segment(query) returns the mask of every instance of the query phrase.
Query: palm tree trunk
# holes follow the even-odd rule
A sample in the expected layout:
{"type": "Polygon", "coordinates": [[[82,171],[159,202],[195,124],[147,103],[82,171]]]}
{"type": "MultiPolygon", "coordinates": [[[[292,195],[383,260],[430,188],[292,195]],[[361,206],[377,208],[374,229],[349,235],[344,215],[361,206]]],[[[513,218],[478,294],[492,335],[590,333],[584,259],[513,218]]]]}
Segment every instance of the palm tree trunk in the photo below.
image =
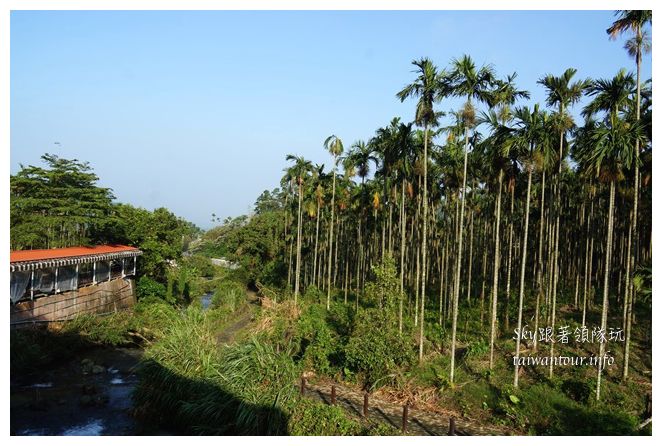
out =
{"type": "Polygon", "coordinates": [[[320,211],[320,199],[317,202],[316,224],[315,243],[314,253],[313,272],[313,283],[316,284],[317,282],[317,267],[318,249],[319,233],[320,211]]]}
{"type": "Polygon", "coordinates": [[[466,180],[467,172],[468,150],[468,129],[465,129],[465,142],[464,157],[463,178],[462,193],[460,207],[460,211],[458,247],[454,292],[453,301],[453,311],[451,348],[450,383],[454,382],[455,355],[458,309],[460,284],[461,263],[462,257],[463,235],[464,213],[466,194],[466,180]]]}
{"type": "MultiPolygon", "coordinates": [[[[638,206],[638,198],[640,185],[639,182],[639,165],[635,161],[634,175],[635,179],[634,190],[634,197],[632,223],[632,235],[635,246],[631,253],[628,248],[628,255],[631,274],[634,274],[635,266],[635,256],[638,251],[638,235],[637,228],[638,206]]],[[[629,363],[629,359],[631,332],[630,328],[631,320],[631,316],[633,313],[634,291],[633,280],[630,280],[630,297],[628,305],[628,322],[625,334],[624,359],[622,378],[624,381],[628,379],[629,363]]],[[[641,96],[640,85],[641,61],[641,47],[639,46],[637,50],[636,59],[637,67],[636,114],[637,123],[640,119],[640,100],[641,96]]],[[[639,157],[640,145],[638,138],[635,143],[635,153],[637,158],[639,157]]],[[[641,42],[641,28],[638,24],[637,29],[637,40],[641,42]]]]}
{"type": "Polygon", "coordinates": [[[474,214],[473,209],[470,214],[470,229],[469,252],[468,271],[467,288],[467,292],[466,296],[467,304],[471,305],[471,294],[472,274],[473,252],[473,242],[474,214]]]}
{"type": "MultiPolygon", "coordinates": [[[[538,289],[536,293],[536,300],[534,328],[534,333],[538,332],[539,321],[540,299],[544,289],[543,268],[543,250],[544,228],[544,215],[545,207],[544,209],[545,187],[545,177],[546,175],[543,167],[541,185],[541,195],[540,218],[539,241],[537,279],[538,289]]],[[[533,352],[537,352],[537,334],[533,340],[533,352]]]]}
{"type": "MultiPolygon", "coordinates": [[[[420,275],[421,267],[420,263],[421,255],[421,246],[418,242],[420,234],[420,226],[419,228],[420,221],[421,197],[418,193],[417,200],[416,225],[417,231],[417,243],[416,258],[415,295],[415,319],[414,324],[416,328],[418,325],[419,309],[420,283],[420,275]]],[[[421,181],[419,175],[419,189],[420,191],[421,181]]]]}
{"type": "MultiPolygon", "coordinates": [[[[604,282],[601,321],[601,329],[604,333],[607,328],[607,322],[609,298],[609,277],[611,261],[611,256],[613,236],[613,213],[615,194],[615,181],[610,181],[610,197],[608,217],[607,240],[605,251],[604,282]]],[[[596,400],[600,401],[601,379],[602,371],[604,364],[600,362],[598,369],[596,395],[596,400]]],[[[601,342],[599,352],[599,360],[603,361],[605,354],[605,342],[601,342]]]]}
{"type": "MultiPolygon", "coordinates": [[[[523,304],[527,249],[530,202],[531,184],[533,169],[530,165],[527,186],[527,195],[524,231],[523,237],[524,237],[521,256],[520,281],[519,298],[518,321],[518,333],[520,333],[516,340],[516,352],[515,357],[519,359],[520,347],[520,342],[522,327],[522,322],[523,304]]],[[[519,365],[517,361],[515,361],[514,387],[518,387],[519,369],[519,365]]]]}
{"type": "MultiPolygon", "coordinates": [[[[559,265],[559,240],[560,218],[560,208],[557,212],[554,245],[555,243],[554,253],[552,279],[553,277],[551,311],[551,321],[550,326],[553,334],[555,331],[555,319],[557,296],[558,281],[560,276],[559,265]]],[[[549,373],[549,378],[553,378],[553,372],[554,362],[550,360],[549,373]]],[[[555,342],[550,342],[550,357],[554,357],[554,348],[555,342]]]]}
{"type": "Polygon", "coordinates": [[[333,241],[334,219],[335,194],[336,170],[334,165],[333,174],[332,191],[331,214],[329,236],[328,261],[327,289],[327,298],[326,307],[328,311],[330,308],[331,280],[332,264],[332,253],[333,241]]]}
{"type": "Polygon", "coordinates": [[[500,169],[499,176],[497,198],[497,204],[495,228],[495,239],[494,262],[493,276],[492,299],[491,329],[490,334],[490,370],[493,370],[494,360],[494,344],[496,332],[496,327],[498,295],[498,276],[500,260],[500,240],[499,236],[500,228],[501,206],[501,192],[503,176],[503,171],[500,169]]]}
{"type": "Polygon", "coordinates": [[[591,222],[593,214],[593,201],[591,201],[591,206],[587,221],[586,242],[585,263],[584,286],[583,300],[582,311],[582,326],[585,326],[586,322],[586,315],[589,287],[591,272],[590,268],[592,253],[590,249],[592,236],[591,231],[591,222]]]}
{"type": "Polygon", "coordinates": [[[300,270],[301,254],[301,238],[302,230],[301,232],[302,216],[302,184],[299,178],[299,186],[298,209],[298,215],[297,238],[296,267],[295,274],[295,295],[294,293],[295,304],[297,303],[299,291],[300,270]]]}
{"type": "Polygon", "coordinates": [[[399,313],[399,333],[402,333],[403,318],[404,282],[405,254],[405,238],[406,226],[405,203],[405,180],[402,181],[401,200],[401,206],[400,215],[401,219],[400,228],[401,241],[400,246],[400,290],[399,313]]]}
{"type": "Polygon", "coordinates": [[[510,293],[510,289],[512,266],[513,237],[514,215],[514,183],[511,188],[510,207],[510,219],[509,226],[508,249],[507,278],[506,277],[505,314],[504,321],[505,323],[504,328],[507,332],[509,329],[509,313],[510,293]]]}
{"type": "MultiPolygon", "coordinates": [[[[426,124],[424,135],[424,152],[423,163],[424,167],[423,184],[423,215],[422,244],[422,262],[421,293],[421,313],[420,328],[419,351],[419,362],[423,361],[425,313],[425,303],[427,254],[427,213],[428,209],[427,192],[427,167],[428,161],[427,157],[428,135],[428,128],[426,124]]],[[[465,170],[466,168],[466,159],[465,161],[465,170]]]]}
{"type": "MultiPolygon", "coordinates": [[[[628,233],[627,248],[625,283],[625,289],[623,305],[623,321],[622,326],[626,331],[628,326],[630,302],[633,298],[633,295],[631,294],[634,290],[630,283],[631,251],[632,237],[634,217],[631,215],[628,233]]],[[[628,372],[627,368],[629,365],[629,346],[626,341],[624,344],[624,358],[622,376],[624,382],[627,378],[628,372]]]]}
{"type": "MultiPolygon", "coordinates": [[[[484,305],[485,289],[487,269],[487,256],[488,248],[487,250],[486,239],[483,248],[484,250],[482,264],[482,282],[480,298],[480,330],[482,335],[484,316],[484,305]]],[[[487,236],[487,229],[485,231],[485,239],[487,236]]],[[[487,220],[485,226],[487,228],[487,220]]]]}

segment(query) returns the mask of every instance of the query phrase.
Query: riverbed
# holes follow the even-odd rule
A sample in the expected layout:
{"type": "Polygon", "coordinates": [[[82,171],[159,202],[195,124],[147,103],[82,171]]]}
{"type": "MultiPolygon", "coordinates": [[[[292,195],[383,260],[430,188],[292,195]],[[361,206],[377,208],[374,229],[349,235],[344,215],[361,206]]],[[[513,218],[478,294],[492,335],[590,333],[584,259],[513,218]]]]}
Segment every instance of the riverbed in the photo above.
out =
{"type": "MultiPolygon", "coordinates": [[[[81,353],[70,359],[49,366],[31,375],[12,376],[10,384],[10,435],[32,436],[49,435],[84,436],[116,435],[177,435],[175,433],[143,424],[132,415],[132,393],[138,383],[137,367],[144,352],[141,348],[99,347],[81,353]]],[[[214,293],[207,293],[199,298],[203,309],[209,308],[214,293]]]]}
{"type": "Polygon", "coordinates": [[[12,435],[140,435],[143,431],[131,414],[132,405],[131,394],[137,383],[136,367],[142,355],[141,349],[127,348],[97,348],[83,353],[61,364],[54,365],[45,370],[35,374],[12,378],[10,389],[10,430],[12,435]]]}

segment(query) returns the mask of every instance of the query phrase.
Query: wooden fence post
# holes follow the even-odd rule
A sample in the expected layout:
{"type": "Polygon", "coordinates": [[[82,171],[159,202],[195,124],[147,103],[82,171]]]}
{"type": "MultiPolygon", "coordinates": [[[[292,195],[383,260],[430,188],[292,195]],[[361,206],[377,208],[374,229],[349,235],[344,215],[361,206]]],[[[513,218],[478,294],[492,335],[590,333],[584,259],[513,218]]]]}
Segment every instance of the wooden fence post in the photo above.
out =
{"type": "Polygon", "coordinates": [[[363,417],[366,417],[366,419],[368,415],[368,411],[369,397],[367,391],[364,395],[363,412],[363,417]]]}
{"type": "Polygon", "coordinates": [[[301,379],[300,390],[300,394],[303,396],[305,393],[306,380],[304,376],[302,376],[301,379]]]}
{"type": "Polygon", "coordinates": [[[336,389],[335,385],[332,385],[331,390],[331,405],[335,405],[336,403],[336,389]]]}
{"type": "Polygon", "coordinates": [[[405,404],[403,408],[402,427],[402,432],[407,432],[408,414],[408,408],[409,410],[408,404],[405,404]]]}
{"type": "Polygon", "coordinates": [[[449,422],[449,430],[448,434],[451,436],[455,436],[456,435],[455,430],[456,430],[455,421],[454,417],[450,417],[449,422]]]}

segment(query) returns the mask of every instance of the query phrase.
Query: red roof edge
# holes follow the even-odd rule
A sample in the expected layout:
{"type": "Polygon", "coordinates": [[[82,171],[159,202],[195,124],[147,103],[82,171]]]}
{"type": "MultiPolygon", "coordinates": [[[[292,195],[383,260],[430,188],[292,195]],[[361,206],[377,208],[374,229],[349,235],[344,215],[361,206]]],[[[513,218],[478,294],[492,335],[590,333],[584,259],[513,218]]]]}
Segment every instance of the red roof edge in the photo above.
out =
{"type": "Polygon", "coordinates": [[[63,248],[49,249],[28,250],[10,251],[10,263],[32,261],[47,260],[52,259],[104,254],[128,251],[139,251],[139,249],[131,246],[114,244],[116,245],[111,245],[81,246],[63,248]]]}

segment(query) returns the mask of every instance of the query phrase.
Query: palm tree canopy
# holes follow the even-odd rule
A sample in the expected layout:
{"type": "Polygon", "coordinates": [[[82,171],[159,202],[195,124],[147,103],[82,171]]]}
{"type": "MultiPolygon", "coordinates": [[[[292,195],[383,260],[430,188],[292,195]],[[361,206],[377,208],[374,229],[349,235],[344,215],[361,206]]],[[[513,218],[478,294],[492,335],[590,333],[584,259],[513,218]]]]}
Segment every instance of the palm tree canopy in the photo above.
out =
{"type": "Polygon", "coordinates": [[[486,103],[490,102],[490,91],[492,87],[496,85],[494,68],[490,65],[483,66],[477,70],[474,62],[470,56],[465,55],[458,59],[453,59],[451,63],[451,72],[448,77],[449,87],[453,96],[466,97],[469,102],[473,99],[486,103]]]}
{"type": "Polygon", "coordinates": [[[304,180],[313,169],[313,165],[311,161],[305,159],[304,157],[291,154],[286,155],[286,161],[291,161],[293,164],[289,167],[285,169],[286,174],[285,177],[291,181],[295,181],[299,184],[303,184],[304,180]]]}
{"type": "Polygon", "coordinates": [[[341,156],[344,150],[342,140],[335,135],[330,135],[332,136],[327,137],[324,142],[324,146],[327,151],[336,159],[341,156]]]}
{"type": "Polygon", "coordinates": [[[536,81],[547,89],[547,105],[552,106],[559,106],[559,108],[565,110],[570,106],[579,101],[583,93],[584,89],[588,86],[590,80],[581,80],[571,83],[573,77],[577,71],[575,68],[569,68],[559,77],[549,74],[536,81]]]}
{"type": "Polygon", "coordinates": [[[614,13],[618,17],[606,31],[610,38],[613,39],[626,32],[635,32],[646,24],[652,22],[652,10],[619,10],[614,13]]]}
{"type": "Polygon", "coordinates": [[[494,83],[495,88],[488,95],[488,100],[487,102],[490,107],[494,107],[498,105],[502,105],[506,108],[514,104],[517,100],[522,98],[526,99],[530,99],[530,92],[525,90],[518,90],[514,82],[517,77],[517,73],[515,71],[513,74],[506,76],[506,79],[502,80],[496,80],[494,83]]]}
{"type": "Polygon", "coordinates": [[[624,112],[626,108],[630,108],[634,106],[634,101],[633,96],[636,91],[636,83],[633,74],[622,69],[611,79],[600,79],[593,81],[587,86],[586,91],[588,95],[594,98],[584,109],[582,113],[585,117],[593,115],[598,112],[605,112],[610,119],[615,116],[620,112],[624,112]]]}
{"type": "Polygon", "coordinates": [[[585,136],[586,140],[576,151],[576,157],[582,169],[589,173],[593,173],[602,181],[619,181],[624,178],[623,169],[630,169],[635,162],[640,163],[639,158],[636,152],[636,142],[642,140],[644,132],[641,124],[637,122],[632,122],[622,119],[615,119],[612,124],[606,122],[595,124],[591,122],[592,128],[587,131],[585,136]]]}
{"type": "Polygon", "coordinates": [[[348,153],[344,159],[345,164],[351,164],[356,169],[356,173],[363,179],[369,175],[370,171],[370,162],[373,162],[376,166],[378,162],[377,158],[373,154],[372,147],[360,139],[352,144],[348,153]]]}
{"type": "Polygon", "coordinates": [[[422,59],[411,61],[416,68],[413,72],[418,73],[418,76],[414,82],[404,87],[396,96],[401,102],[410,97],[418,97],[419,100],[416,107],[415,122],[419,127],[435,126],[438,122],[438,116],[434,111],[433,104],[448,95],[448,87],[444,80],[447,78],[445,71],[440,72],[430,59],[426,58],[420,58],[422,59]]]}

